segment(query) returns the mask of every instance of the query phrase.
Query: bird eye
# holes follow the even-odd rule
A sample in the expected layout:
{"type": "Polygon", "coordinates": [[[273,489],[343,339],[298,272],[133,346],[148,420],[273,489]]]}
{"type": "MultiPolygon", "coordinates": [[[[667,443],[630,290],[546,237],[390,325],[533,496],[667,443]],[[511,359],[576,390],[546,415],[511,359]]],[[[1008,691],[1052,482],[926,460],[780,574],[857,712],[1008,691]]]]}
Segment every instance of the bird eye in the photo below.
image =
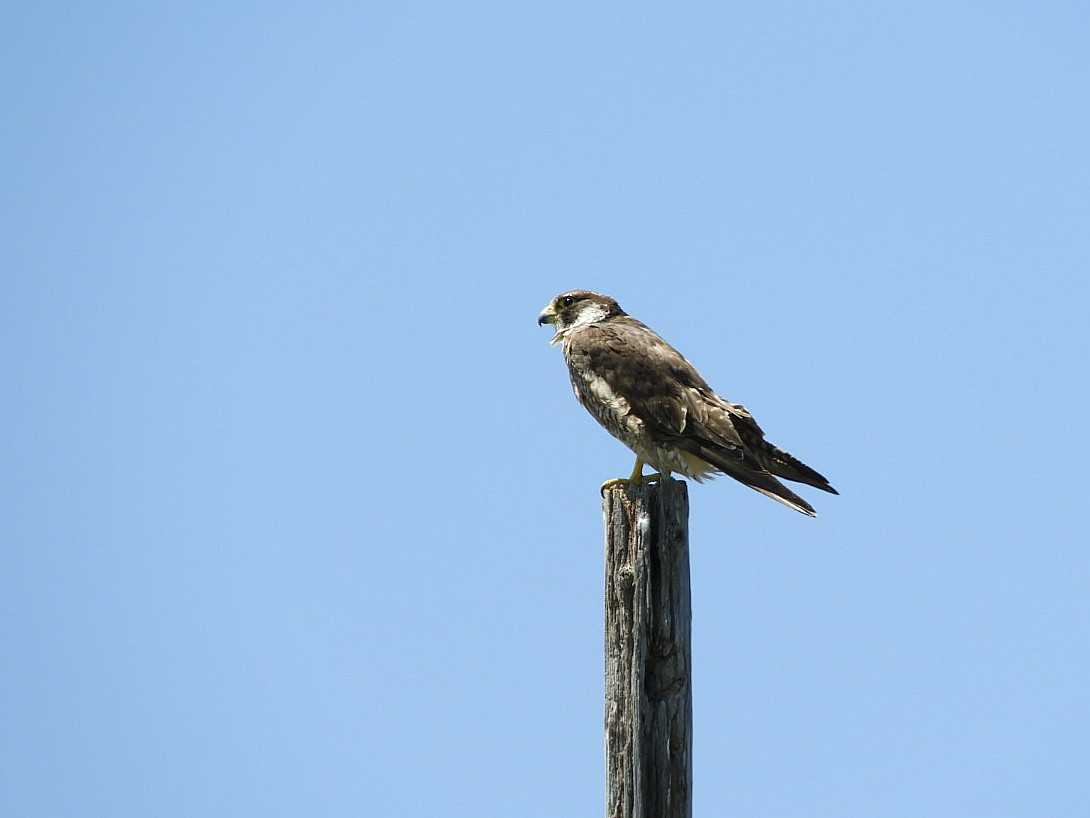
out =
{"type": "Polygon", "coordinates": [[[566,296],[562,299],[562,303],[564,307],[571,306],[575,302],[575,298],[571,296],[566,296]]]}

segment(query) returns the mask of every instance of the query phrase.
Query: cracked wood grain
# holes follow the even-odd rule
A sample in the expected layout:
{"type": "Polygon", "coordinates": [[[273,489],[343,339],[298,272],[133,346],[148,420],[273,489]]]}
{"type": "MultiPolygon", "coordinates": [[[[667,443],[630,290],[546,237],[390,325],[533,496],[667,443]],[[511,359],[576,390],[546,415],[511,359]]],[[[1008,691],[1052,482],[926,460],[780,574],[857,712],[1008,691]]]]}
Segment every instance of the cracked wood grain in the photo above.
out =
{"type": "Polygon", "coordinates": [[[606,818],[691,818],[692,761],[691,620],[688,541],[688,502],[686,482],[670,480],[630,487],[622,485],[607,488],[603,500],[605,528],[605,742],[607,777],[606,818]]]}

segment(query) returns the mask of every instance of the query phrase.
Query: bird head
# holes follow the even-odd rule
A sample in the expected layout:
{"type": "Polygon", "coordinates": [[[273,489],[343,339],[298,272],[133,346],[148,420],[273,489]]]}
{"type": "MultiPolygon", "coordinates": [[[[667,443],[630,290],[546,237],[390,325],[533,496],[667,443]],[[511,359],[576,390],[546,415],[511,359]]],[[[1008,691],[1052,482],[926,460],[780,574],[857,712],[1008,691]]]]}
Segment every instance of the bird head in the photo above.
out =
{"type": "Polygon", "coordinates": [[[561,294],[552,299],[541,312],[538,317],[538,324],[553,324],[556,330],[551,342],[555,344],[568,331],[577,327],[625,314],[616,301],[609,296],[585,290],[573,290],[561,294]]]}

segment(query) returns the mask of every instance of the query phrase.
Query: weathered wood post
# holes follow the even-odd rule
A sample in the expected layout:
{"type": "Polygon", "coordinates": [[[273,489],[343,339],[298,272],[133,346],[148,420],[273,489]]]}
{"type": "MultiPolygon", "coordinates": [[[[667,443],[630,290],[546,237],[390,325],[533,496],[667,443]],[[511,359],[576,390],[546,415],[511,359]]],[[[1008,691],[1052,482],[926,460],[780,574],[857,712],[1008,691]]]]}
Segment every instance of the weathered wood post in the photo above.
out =
{"type": "Polygon", "coordinates": [[[691,616],[688,540],[688,499],[685,481],[669,480],[663,483],[644,483],[638,487],[616,486],[606,489],[603,501],[605,528],[605,741],[607,776],[606,818],[692,818],[692,773],[691,616]]]}

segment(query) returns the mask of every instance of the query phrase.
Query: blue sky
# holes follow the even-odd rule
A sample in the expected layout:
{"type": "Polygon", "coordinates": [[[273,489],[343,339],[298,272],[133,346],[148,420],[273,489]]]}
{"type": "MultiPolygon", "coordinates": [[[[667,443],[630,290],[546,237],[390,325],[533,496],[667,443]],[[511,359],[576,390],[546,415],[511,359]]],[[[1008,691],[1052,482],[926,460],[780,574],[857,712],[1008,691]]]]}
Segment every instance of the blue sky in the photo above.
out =
{"type": "Polygon", "coordinates": [[[0,569],[0,813],[15,816],[575,816],[602,810],[602,550],[598,483],[628,472],[632,458],[574,403],[560,357],[534,319],[551,295],[576,286],[604,290],[678,346],[724,396],[748,404],[772,438],[828,475],[843,496],[806,492],[820,513],[810,521],[728,481],[692,487],[696,813],[703,815],[977,818],[1085,814],[1090,807],[1090,580],[1085,519],[1090,203],[1090,14],[1077,3],[413,4],[26,4],[3,11],[0,360],[5,381],[0,569]]]}

